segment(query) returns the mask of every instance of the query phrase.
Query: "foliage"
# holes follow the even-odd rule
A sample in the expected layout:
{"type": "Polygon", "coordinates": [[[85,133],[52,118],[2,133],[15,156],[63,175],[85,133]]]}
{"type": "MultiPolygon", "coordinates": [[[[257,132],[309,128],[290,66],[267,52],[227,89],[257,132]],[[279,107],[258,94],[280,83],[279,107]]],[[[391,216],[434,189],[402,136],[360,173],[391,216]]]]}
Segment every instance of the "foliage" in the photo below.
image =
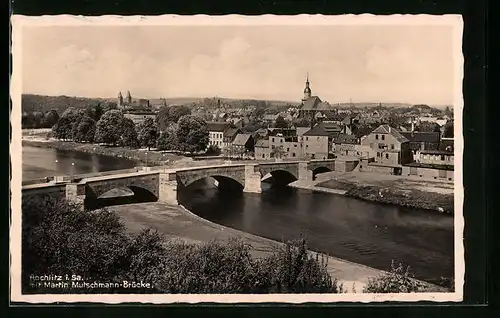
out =
{"type": "Polygon", "coordinates": [[[287,154],[288,153],[284,150],[283,146],[279,146],[272,149],[270,154],[272,158],[276,158],[280,159],[286,156],[287,154]]]}
{"type": "Polygon", "coordinates": [[[28,94],[23,94],[21,98],[22,107],[22,111],[27,113],[38,112],[45,113],[52,109],[61,114],[65,109],[70,108],[81,110],[86,109],[90,106],[94,106],[100,104],[105,108],[114,103],[103,99],[93,98],[63,96],[47,96],[28,94]]]}
{"type": "Polygon", "coordinates": [[[192,114],[190,110],[187,106],[182,105],[180,106],[163,106],[156,117],[157,122],[159,127],[162,131],[166,129],[172,123],[177,123],[182,116],[188,115],[192,114]]]}
{"type": "Polygon", "coordinates": [[[427,122],[421,122],[418,126],[416,130],[420,132],[440,132],[440,127],[437,123],[427,122]]]}
{"type": "Polygon", "coordinates": [[[226,147],[225,147],[223,151],[225,156],[230,157],[241,157],[246,151],[246,149],[231,144],[226,147]]]}
{"type": "Polygon", "coordinates": [[[183,151],[192,152],[202,151],[206,149],[209,141],[209,131],[208,133],[206,122],[199,118],[195,116],[189,115],[185,115],[179,119],[176,133],[179,150],[183,151]]]}
{"type": "Polygon", "coordinates": [[[59,115],[56,110],[51,110],[47,112],[46,112],[43,117],[43,128],[49,128],[53,127],[57,123],[59,119],[59,115]]]}
{"type": "Polygon", "coordinates": [[[98,121],[104,113],[104,109],[99,102],[98,104],[94,105],[90,105],[89,107],[85,109],[85,114],[89,117],[93,119],[94,121],[98,121]]]}
{"type": "Polygon", "coordinates": [[[147,147],[149,151],[150,148],[155,146],[157,141],[158,131],[156,124],[152,118],[148,118],[137,126],[137,137],[140,145],[147,147]]]}
{"type": "Polygon", "coordinates": [[[274,293],[335,293],[342,292],[342,288],[335,279],[333,281],[327,270],[327,260],[322,254],[321,259],[318,253],[315,257],[307,251],[306,241],[302,238],[301,240],[288,242],[284,246],[277,249],[272,256],[261,260],[258,264],[259,288],[274,293]]]}
{"type": "Polygon", "coordinates": [[[177,132],[175,127],[171,125],[171,126],[167,127],[166,130],[160,132],[160,136],[158,137],[156,146],[158,150],[177,150],[178,148],[177,136],[177,132]]]}
{"type": "Polygon", "coordinates": [[[275,128],[288,128],[288,123],[280,114],[276,119],[275,124],[275,128]]]}
{"type": "Polygon", "coordinates": [[[131,119],[127,118],[123,118],[122,125],[120,131],[120,139],[119,143],[121,146],[133,148],[137,148],[139,145],[138,137],[135,124],[134,123],[131,119]]]}
{"type": "Polygon", "coordinates": [[[407,293],[418,292],[423,288],[422,284],[415,280],[408,267],[404,268],[402,264],[395,266],[394,261],[392,261],[390,270],[386,273],[380,275],[374,278],[370,278],[367,285],[363,289],[363,293],[407,293]]]}
{"type": "Polygon", "coordinates": [[[327,273],[327,264],[324,257],[314,256],[307,251],[305,240],[290,242],[275,249],[274,253],[261,259],[252,258],[250,246],[238,239],[230,239],[228,243],[212,242],[201,244],[188,244],[167,240],[156,231],[145,229],[136,234],[128,234],[124,226],[116,214],[106,209],[101,209],[93,211],[85,210],[65,200],[56,200],[39,196],[23,197],[22,263],[23,291],[29,288],[29,274],[40,275],[46,274],[61,275],[76,273],[84,277],[88,281],[98,280],[111,282],[125,279],[137,281],[149,282],[155,287],[154,292],[169,293],[331,293],[341,292],[341,286],[327,273]]]}
{"type": "Polygon", "coordinates": [[[125,230],[117,215],[107,210],[82,212],[78,206],[63,200],[57,200],[36,196],[23,198],[22,260],[23,264],[23,275],[64,274],[72,273],[96,279],[114,279],[121,276],[127,265],[127,249],[129,245],[129,239],[125,234],[125,230]]]}
{"type": "Polygon", "coordinates": [[[56,125],[53,126],[53,130],[56,138],[66,140],[71,140],[74,138],[74,134],[76,130],[75,126],[76,127],[83,116],[81,111],[74,108],[67,108],[61,116],[56,125]]]}
{"type": "Polygon", "coordinates": [[[292,124],[296,127],[311,127],[311,121],[309,119],[302,117],[298,118],[292,124]]]}
{"type": "Polygon", "coordinates": [[[448,138],[453,138],[454,136],[454,125],[453,121],[448,121],[445,125],[444,130],[443,137],[448,138]]]}
{"type": "Polygon", "coordinates": [[[96,122],[91,118],[85,115],[79,120],[79,121],[75,123],[73,132],[74,140],[80,142],[93,142],[96,128],[96,122]]]}
{"type": "Polygon", "coordinates": [[[122,135],[125,128],[123,127],[124,121],[124,116],[122,112],[118,110],[110,110],[103,114],[99,120],[96,125],[95,141],[101,143],[115,145],[122,140],[122,135]]]}
{"type": "Polygon", "coordinates": [[[220,155],[221,153],[221,149],[216,145],[209,145],[209,146],[206,151],[206,154],[209,155],[220,155]]]}

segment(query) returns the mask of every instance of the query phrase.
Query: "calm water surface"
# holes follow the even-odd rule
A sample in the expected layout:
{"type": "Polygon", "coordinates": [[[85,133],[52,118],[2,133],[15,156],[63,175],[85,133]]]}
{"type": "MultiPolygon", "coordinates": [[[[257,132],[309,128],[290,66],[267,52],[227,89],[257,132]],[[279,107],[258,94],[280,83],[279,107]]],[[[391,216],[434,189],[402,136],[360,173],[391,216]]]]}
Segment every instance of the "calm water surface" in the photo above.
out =
{"type": "MultiPolygon", "coordinates": [[[[233,193],[222,192],[215,188],[205,178],[205,183],[201,182],[195,187],[189,187],[179,193],[181,203],[195,213],[207,219],[220,224],[279,241],[305,237],[310,248],[334,256],[380,269],[387,269],[392,259],[410,266],[417,278],[436,283],[442,277],[452,277],[454,268],[453,263],[453,216],[362,201],[336,195],[289,188],[273,188],[263,183],[263,194],[233,193]]],[[[23,147],[23,180],[33,179],[56,175],[85,173],[130,168],[138,165],[134,161],[118,158],[44,148],[30,147],[23,147]]]]}
{"type": "Polygon", "coordinates": [[[23,146],[22,150],[23,180],[30,180],[59,175],[80,174],[122,169],[132,168],[138,165],[135,161],[121,158],[76,152],[58,150],[50,148],[23,146]]]}
{"type": "Polygon", "coordinates": [[[334,256],[380,269],[388,269],[392,260],[408,265],[418,278],[431,282],[438,282],[441,277],[452,277],[454,269],[453,217],[430,212],[362,201],[336,195],[289,188],[273,188],[267,185],[262,194],[234,193],[229,194],[212,188],[200,188],[181,194],[181,202],[189,209],[200,216],[220,224],[279,241],[305,237],[310,248],[334,256]]]}

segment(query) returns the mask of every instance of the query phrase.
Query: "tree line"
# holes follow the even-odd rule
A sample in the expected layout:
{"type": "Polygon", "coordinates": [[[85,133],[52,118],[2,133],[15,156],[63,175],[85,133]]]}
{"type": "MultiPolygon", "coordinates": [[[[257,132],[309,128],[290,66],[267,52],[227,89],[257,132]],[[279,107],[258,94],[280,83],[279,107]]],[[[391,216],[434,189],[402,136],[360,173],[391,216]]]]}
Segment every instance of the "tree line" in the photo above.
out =
{"type": "Polygon", "coordinates": [[[71,107],[65,110],[56,123],[51,127],[55,138],[62,140],[69,140],[87,143],[101,143],[112,146],[131,147],[129,148],[145,147],[150,148],[155,147],[159,150],[173,150],[185,152],[196,152],[205,150],[208,144],[209,138],[206,122],[198,117],[191,115],[189,108],[182,106],[164,106],[159,112],[155,119],[148,118],[136,125],[131,119],[126,117],[120,110],[112,109],[105,112],[99,107],[90,107],[84,110],[79,110],[71,107]]]}

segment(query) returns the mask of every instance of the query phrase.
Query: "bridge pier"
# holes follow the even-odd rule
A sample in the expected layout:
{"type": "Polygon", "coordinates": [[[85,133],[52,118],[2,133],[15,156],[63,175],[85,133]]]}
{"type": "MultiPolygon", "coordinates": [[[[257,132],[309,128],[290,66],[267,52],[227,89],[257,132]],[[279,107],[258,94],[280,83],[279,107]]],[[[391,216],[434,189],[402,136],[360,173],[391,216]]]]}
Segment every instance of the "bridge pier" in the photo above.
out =
{"type": "Polygon", "coordinates": [[[313,171],[309,170],[308,167],[308,163],[306,162],[299,162],[298,167],[298,174],[299,180],[313,180],[313,171]]]}
{"type": "Polygon", "coordinates": [[[70,184],[66,184],[65,195],[66,193],[66,199],[70,202],[75,203],[79,205],[83,208],[86,195],[85,192],[85,184],[71,183],[70,184]]]}
{"type": "Polygon", "coordinates": [[[245,165],[245,183],[243,192],[252,193],[260,193],[262,192],[261,187],[261,175],[259,171],[256,172],[255,169],[256,165],[245,165]]]}
{"type": "Polygon", "coordinates": [[[159,182],[158,201],[173,205],[178,205],[177,193],[177,189],[178,185],[176,178],[176,172],[160,172],[159,177],[159,182]]]}

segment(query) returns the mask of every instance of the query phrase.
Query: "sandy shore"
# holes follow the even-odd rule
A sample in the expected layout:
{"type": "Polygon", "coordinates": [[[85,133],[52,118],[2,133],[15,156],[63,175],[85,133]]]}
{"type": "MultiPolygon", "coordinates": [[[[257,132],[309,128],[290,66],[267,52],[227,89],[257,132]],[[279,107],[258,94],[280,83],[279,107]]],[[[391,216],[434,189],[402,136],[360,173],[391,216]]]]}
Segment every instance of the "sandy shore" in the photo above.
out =
{"type": "MultiPolygon", "coordinates": [[[[156,202],[117,206],[109,207],[119,215],[129,230],[135,232],[148,227],[156,230],[168,237],[182,240],[189,243],[200,243],[215,240],[226,242],[231,237],[238,237],[252,246],[252,254],[256,257],[260,257],[270,254],[273,248],[282,243],[219,225],[199,217],[181,206],[174,206],[156,202]]],[[[383,271],[333,257],[328,257],[328,269],[331,275],[339,280],[349,292],[353,292],[353,286],[356,292],[361,292],[369,278],[383,273],[383,271]]],[[[425,283],[429,291],[445,291],[444,288],[425,283]]]]}

